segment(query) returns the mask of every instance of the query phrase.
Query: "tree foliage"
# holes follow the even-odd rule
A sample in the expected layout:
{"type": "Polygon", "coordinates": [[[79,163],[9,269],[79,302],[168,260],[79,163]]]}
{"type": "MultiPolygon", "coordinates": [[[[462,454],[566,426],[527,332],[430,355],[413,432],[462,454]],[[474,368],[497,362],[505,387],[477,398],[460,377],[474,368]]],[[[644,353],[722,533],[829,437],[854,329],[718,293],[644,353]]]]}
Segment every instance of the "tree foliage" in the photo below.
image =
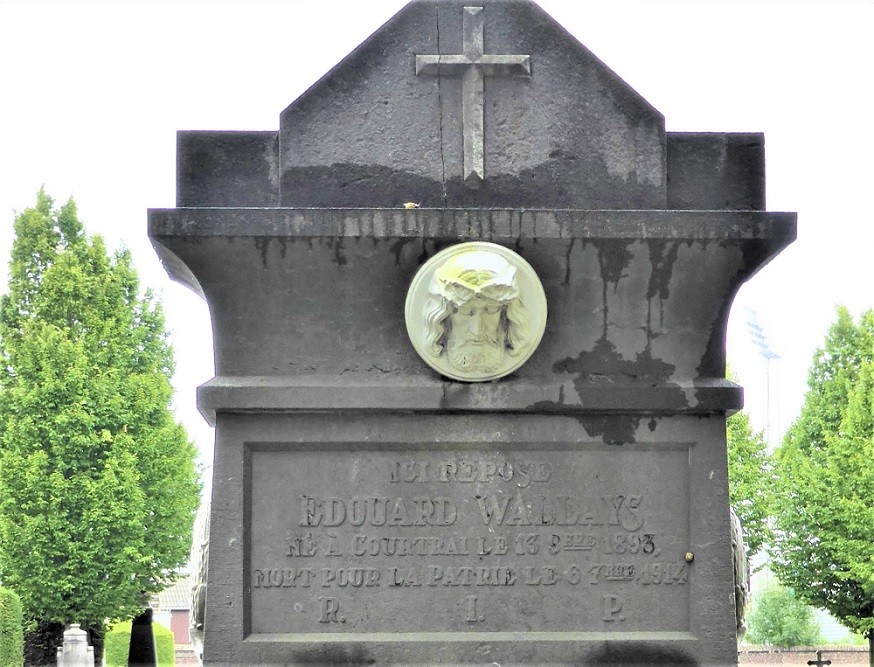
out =
{"type": "Polygon", "coordinates": [[[773,498],[775,481],[773,463],[768,453],[762,433],[753,431],[749,417],[745,412],[738,412],[730,417],[727,422],[728,467],[729,477],[729,495],[731,505],[740,520],[747,551],[750,558],[770,542],[771,532],[768,522],[773,498]]]}
{"type": "Polygon", "coordinates": [[[23,614],[20,597],[11,590],[0,587],[0,667],[21,667],[24,661],[23,644],[23,614]]]}
{"type": "MultiPolygon", "coordinates": [[[[128,659],[130,646],[132,621],[126,621],[114,624],[106,633],[104,667],[128,667],[128,659]]],[[[157,662],[160,667],[173,667],[175,663],[175,647],[173,631],[166,627],[156,622],[151,625],[154,638],[157,662]]]]}
{"type": "Polygon", "coordinates": [[[172,571],[186,561],[200,488],[194,466],[196,450],[170,412],[172,352],[167,342],[162,311],[150,293],[140,296],[138,279],[127,250],[108,255],[101,237],[87,237],[72,200],[58,210],[42,190],[35,205],[16,217],[8,293],[0,299],[0,578],[19,593],[29,627],[79,622],[99,633],[104,620],[129,618],[139,612],[149,596],[163,588],[172,571]]]}
{"type": "Polygon", "coordinates": [[[874,310],[864,313],[857,324],[845,308],[838,308],[836,323],[831,326],[823,347],[816,352],[809,375],[809,387],[802,410],[776,454],[779,492],[774,507],[776,526],[772,566],[781,580],[811,605],[825,608],[851,629],[874,636],[874,310]]]}
{"type": "Polygon", "coordinates": [[[751,611],[748,617],[748,630],[745,640],[753,644],[767,644],[785,648],[797,646],[811,646],[820,643],[820,628],[814,616],[814,609],[807,604],[791,590],[772,583],[755,596],[751,611]]]}

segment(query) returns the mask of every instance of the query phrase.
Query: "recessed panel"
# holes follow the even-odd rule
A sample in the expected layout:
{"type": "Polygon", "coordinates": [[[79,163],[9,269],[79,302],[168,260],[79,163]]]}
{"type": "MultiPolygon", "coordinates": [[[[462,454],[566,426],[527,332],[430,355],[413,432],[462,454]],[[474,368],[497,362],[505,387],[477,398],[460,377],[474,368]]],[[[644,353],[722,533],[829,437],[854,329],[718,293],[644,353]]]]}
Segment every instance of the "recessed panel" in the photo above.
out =
{"type": "Polygon", "coordinates": [[[250,636],[306,633],[671,632],[689,631],[689,585],[695,567],[684,560],[688,547],[688,445],[610,446],[569,444],[546,445],[406,444],[294,444],[249,445],[246,586],[247,625],[250,636]]]}

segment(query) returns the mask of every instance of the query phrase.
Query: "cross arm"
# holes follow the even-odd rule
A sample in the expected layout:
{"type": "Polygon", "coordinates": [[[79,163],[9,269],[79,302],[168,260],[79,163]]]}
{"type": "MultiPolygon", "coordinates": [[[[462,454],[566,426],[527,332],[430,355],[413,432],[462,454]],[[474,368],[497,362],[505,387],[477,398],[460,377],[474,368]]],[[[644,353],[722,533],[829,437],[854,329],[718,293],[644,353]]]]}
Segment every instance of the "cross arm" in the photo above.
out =
{"type": "Polygon", "coordinates": [[[484,55],[475,60],[460,54],[454,55],[417,55],[415,65],[416,75],[445,76],[460,76],[470,67],[476,67],[485,76],[518,76],[531,75],[531,60],[529,55],[484,55]]]}
{"type": "Polygon", "coordinates": [[[483,55],[477,64],[484,76],[509,76],[530,75],[531,71],[531,59],[529,55],[483,55]]]}

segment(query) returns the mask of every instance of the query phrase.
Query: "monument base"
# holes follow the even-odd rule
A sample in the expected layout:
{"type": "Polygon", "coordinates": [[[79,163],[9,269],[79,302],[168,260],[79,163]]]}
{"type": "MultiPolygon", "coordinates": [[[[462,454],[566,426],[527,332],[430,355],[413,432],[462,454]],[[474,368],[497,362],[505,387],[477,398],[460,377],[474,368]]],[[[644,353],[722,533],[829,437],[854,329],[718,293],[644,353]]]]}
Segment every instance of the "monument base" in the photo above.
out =
{"type": "Polygon", "coordinates": [[[652,416],[642,419],[624,443],[608,444],[591,429],[629,420],[629,415],[399,414],[247,414],[218,412],[214,476],[205,663],[539,663],[620,662],[645,664],[724,663],[736,661],[734,607],[711,600],[713,592],[733,588],[723,416],[652,416]]]}

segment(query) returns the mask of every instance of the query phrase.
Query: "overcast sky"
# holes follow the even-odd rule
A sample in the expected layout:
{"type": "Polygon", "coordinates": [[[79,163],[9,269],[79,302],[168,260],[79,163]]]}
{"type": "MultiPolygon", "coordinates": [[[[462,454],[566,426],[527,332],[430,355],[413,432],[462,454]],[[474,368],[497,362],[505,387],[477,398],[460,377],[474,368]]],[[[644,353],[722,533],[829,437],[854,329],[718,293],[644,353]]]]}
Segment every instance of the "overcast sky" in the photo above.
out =
{"type": "MultiPolygon", "coordinates": [[[[280,111],[405,4],[401,0],[318,0],[273,2],[115,1],[111,2],[0,0],[0,285],[5,285],[14,213],[32,205],[41,184],[59,203],[74,195],[89,232],[103,234],[111,248],[123,244],[131,249],[143,284],[161,293],[177,358],[176,411],[210,462],[213,435],[195,410],[195,387],[213,376],[210,325],[206,305],[189,290],[169,281],[146,238],[146,208],[175,206],[175,140],[177,130],[275,130],[280,111]]],[[[746,334],[747,308],[756,310],[780,359],[772,365],[772,430],[779,435],[800,409],[813,350],[822,342],[838,302],[859,313],[874,303],[874,2],[621,1],[541,0],[540,5],[665,115],[668,131],[762,131],[766,136],[768,210],[799,212],[799,240],[744,286],[735,303],[730,328],[729,357],[747,391],[747,406],[756,423],[764,424],[764,364],[746,334]]]]}

